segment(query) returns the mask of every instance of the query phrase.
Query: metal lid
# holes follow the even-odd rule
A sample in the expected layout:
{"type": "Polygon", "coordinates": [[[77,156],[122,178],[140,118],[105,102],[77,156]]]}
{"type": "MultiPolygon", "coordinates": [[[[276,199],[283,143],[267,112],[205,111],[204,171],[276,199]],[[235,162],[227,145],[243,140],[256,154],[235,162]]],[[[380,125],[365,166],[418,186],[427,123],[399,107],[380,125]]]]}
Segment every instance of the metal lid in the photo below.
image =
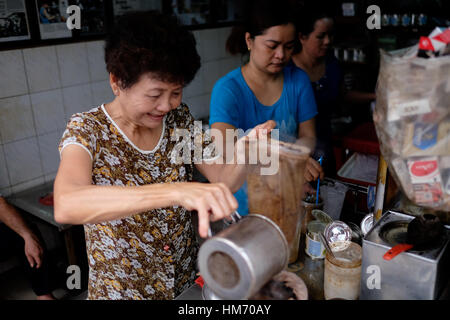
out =
{"type": "Polygon", "coordinates": [[[334,220],[328,215],[323,211],[322,210],[314,209],[311,213],[314,217],[317,220],[326,224],[332,223],[334,220]]]}
{"type": "Polygon", "coordinates": [[[374,224],[374,217],[373,213],[371,214],[369,214],[364,217],[360,225],[361,230],[364,236],[371,230],[374,224]]]}
{"type": "Polygon", "coordinates": [[[341,221],[335,221],[329,224],[328,224],[324,231],[324,235],[326,239],[334,251],[338,251],[343,250],[349,245],[352,239],[352,230],[348,225],[341,221]],[[335,246],[339,243],[342,245],[335,246]],[[336,245],[332,246],[334,242],[336,245]]]}

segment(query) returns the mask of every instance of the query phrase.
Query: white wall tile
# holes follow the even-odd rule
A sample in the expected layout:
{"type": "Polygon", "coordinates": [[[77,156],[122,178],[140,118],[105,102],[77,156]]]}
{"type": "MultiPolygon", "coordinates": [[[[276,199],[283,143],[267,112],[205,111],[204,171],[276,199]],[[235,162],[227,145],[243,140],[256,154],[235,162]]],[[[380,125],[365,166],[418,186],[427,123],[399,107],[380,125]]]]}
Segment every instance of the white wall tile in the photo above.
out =
{"type": "Polygon", "coordinates": [[[61,86],[60,77],[58,69],[58,63],[56,54],[56,50],[54,46],[47,47],[41,47],[23,50],[25,64],[30,92],[31,93],[60,88],[61,86]]]}
{"type": "Polygon", "coordinates": [[[37,135],[43,135],[41,134],[52,132],[58,129],[64,128],[66,123],[61,89],[56,89],[58,90],[47,91],[30,95],[37,135]]]}
{"type": "Polygon", "coordinates": [[[230,72],[231,71],[241,66],[240,65],[240,64],[235,57],[230,57],[232,58],[228,58],[221,60],[220,61],[220,72],[221,76],[220,77],[224,76],[230,72]]]}
{"type": "Polygon", "coordinates": [[[212,92],[212,90],[217,80],[218,80],[225,74],[222,74],[221,62],[219,61],[212,61],[206,63],[202,66],[201,70],[203,74],[204,84],[204,93],[208,93],[212,92]]]}
{"type": "Polygon", "coordinates": [[[87,52],[89,69],[90,78],[91,82],[98,81],[103,81],[109,78],[109,74],[107,73],[106,66],[104,59],[104,49],[105,41],[94,41],[86,43],[87,52]]]}
{"type": "Polygon", "coordinates": [[[0,130],[3,143],[6,143],[30,137],[36,134],[31,110],[30,97],[26,95],[16,97],[0,99],[0,130]]]}
{"type": "Polygon", "coordinates": [[[0,191],[0,195],[3,197],[8,197],[12,194],[11,192],[11,188],[9,187],[5,188],[1,188],[0,191]]]}
{"type": "Polygon", "coordinates": [[[90,110],[94,106],[92,94],[91,85],[86,83],[85,85],[63,88],[63,95],[65,110],[65,116],[66,122],[73,114],[90,110]]]}
{"type": "Polygon", "coordinates": [[[187,98],[203,94],[204,92],[204,87],[203,74],[200,69],[197,73],[196,77],[194,79],[183,91],[183,96],[187,98]]]}
{"type": "Polygon", "coordinates": [[[53,172],[55,173],[51,173],[44,176],[44,179],[46,183],[49,182],[53,182],[55,180],[57,173],[58,172],[53,172]]]}
{"type": "Polygon", "coordinates": [[[61,45],[56,47],[57,54],[62,86],[64,87],[87,83],[90,81],[87,52],[85,43],[75,43],[77,44],[61,45]]]}
{"type": "Polygon", "coordinates": [[[2,145],[0,145],[0,189],[3,189],[9,187],[10,185],[8,173],[6,165],[6,162],[2,145]]]}
{"type": "Polygon", "coordinates": [[[91,84],[92,93],[93,97],[93,104],[96,106],[111,102],[113,101],[115,97],[112,91],[109,81],[104,81],[100,82],[95,82],[91,84]]]}
{"type": "Polygon", "coordinates": [[[4,150],[8,172],[9,172],[10,182],[13,187],[18,184],[33,180],[43,176],[38,144],[37,137],[27,139],[9,143],[4,145],[4,150]]]}
{"type": "Polygon", "coordinates": [[[209,118],[209,108],[210,96],[211,95],[208,94],[204,95],[188,98],[183,101],[188,105],[191,113],[196,120],[202,119],[209,118]]]}
{"type": "Polygon", "coordinates": [[[220,43],[218,31],[220,29],[207,29],[205,30],[201,30],[200,35],[200,41],[202,62],[206,62],[213,61],[219,59],[224,55],[225,45],[224,43],[220,43]]]}
{"type": "Polygon", "coordinates": [[[54,132],[50,133],[44,135],[38,136],[39,150],[42,162],[43,172],[44,175],[52,174],[56,172],[58,168],[60,160],[58,148],[59,143],[62,136],[58,130],[54,132]]]}
{"type": "Polygon", "coordinates": [[[231,57],[231,54],[226,51],[226,42],[231,33],[232,28],[230,27],[224,27],[226,28],[222,28],[218,29],[219,45],[220,53],[219,51],[220,57],[220,58],[224,58],[231,57]]]}
{"type": "Polygon", "coordinates": [[[36,178],[35,178],[25,182],[16,184],[11,187],[11,191],[13,195],[14,194],[36,187],[45,183],[45,180],[43,176],[40,177],[36,178]]]}
{"type": "Polygon", "coordinates": [[[26,78],[25,69],[22,52],[21,50],[12,50],[8,51],[0,52],[0,98],[16,96],[23,95],[28,93],[28,87],[26,78]]]}
{"type": "MultiPolygon", "coordinates": [[[[194,35],[196,42],[196,48],[198,53],[201,58],[203,57],[202,44],[201,31],[203,30],[196,30],[192,31],[192,33],[194,35]]],[[[202,62],[203,64],[203,60],[202,58],[202,62]]]]}

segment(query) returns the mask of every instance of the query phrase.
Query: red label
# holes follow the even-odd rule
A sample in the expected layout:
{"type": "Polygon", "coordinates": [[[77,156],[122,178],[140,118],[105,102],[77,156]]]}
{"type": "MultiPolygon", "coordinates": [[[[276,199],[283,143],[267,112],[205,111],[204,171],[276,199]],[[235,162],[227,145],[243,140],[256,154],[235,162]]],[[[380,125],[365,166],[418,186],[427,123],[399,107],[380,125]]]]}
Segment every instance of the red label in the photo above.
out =
{"type": "Polygon", "coordinates": [[[437,161],[419,161],[414,163],[413,163],[411,167],[411,173],[416,176],[426,176],[438,169],[437,168],[437,161]]]}
{"type": "Polygon", "coordinates": [[[443,32],[432,39],[434,39],[443,42],[446,44],[450,43],[450,27],[443,32]]]}
{"type": "Polygon", "coordinates": [[[434,51],[434,48],[432,44],[430,39],[426,37],[420,37],[419,44],[419,49],[428,50],[434,51]]]}

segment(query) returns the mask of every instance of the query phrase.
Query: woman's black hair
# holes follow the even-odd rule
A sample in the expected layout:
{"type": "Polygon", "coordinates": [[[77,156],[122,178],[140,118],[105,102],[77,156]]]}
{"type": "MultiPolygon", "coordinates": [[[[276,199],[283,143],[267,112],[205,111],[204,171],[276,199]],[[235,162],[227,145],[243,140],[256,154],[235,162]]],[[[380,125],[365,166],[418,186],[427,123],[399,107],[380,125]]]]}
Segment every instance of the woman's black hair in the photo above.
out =
{"type": "MultiPolygon", "coordinates": [[[[297,5],[295,10],[296,22],[296,26],[297,32],[302,34],[302,36],[308,36],[314,31],[316,22],[324,18],[334,19],[334,4],[329,1],[319,0],[309,0],[297,5]]],[[[296,45],[294,50],[294,54],[301,51],[301,45],[300,41],[296,41],[296,45]]]]}
{"type": "Polygon", "coordinates": [[[286,25],[290,23],[295,24],[295,18],[293,14],[293,6],[291,0],[246,0],[244,8],[243,21],[238,25],[234,27],[227,41],[226,46],[227,51],[233,54],[244,53],[248,51],[245,39],[245,33],[248,32],[252,38],[263,34],[268,29],[275,26],[286,25]]]}
{"type": "Polygon", "coordinates": [[[317,21],[324,18],[328,18],[333,19],[334,15],[333,5],[328,1],[313,0],[315,1],[308,0],[310,1],[305,1],[303,5],[298,5],[296,9],[296,25],[297,31],[303,35],[307,36],[314,31],[315,25],[317,21]]]}
{"type": "Polygon", "coordinates": [[[105,59],[107,70],[118,78],[122,88],[128,88],[135,84],[144,73],[152,72],[159,80],[186,85],[192,81],[200,67],[200,57],[197,52],[195,37],[181,25],[175,17],[166,15],[153,11],[126,13],[118,19],[112,31],[107,37],[105,47],[105,59]]]}

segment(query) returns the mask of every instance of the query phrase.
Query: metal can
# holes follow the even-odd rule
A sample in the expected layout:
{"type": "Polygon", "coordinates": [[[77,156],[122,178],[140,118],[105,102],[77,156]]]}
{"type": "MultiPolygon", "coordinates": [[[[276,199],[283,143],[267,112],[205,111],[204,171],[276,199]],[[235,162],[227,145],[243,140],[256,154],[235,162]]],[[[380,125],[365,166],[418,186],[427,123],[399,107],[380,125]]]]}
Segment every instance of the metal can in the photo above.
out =
{"type": "Polygon", "coordinates": [[[344,61],[348,61],[349,59],[349,50],[347,49],[343,49],[343,59],[344,61]]]}
{"type": "Polygon", "coordinates": [[[427,15],[423,14],[420,14],[418,18],[418,24],[421,26],[423,26],[427,24],[427,15]]]}
{"type": "Polygon", "coordinates": [[[326,250],[320,239],[320,233],[324,233],[323,232],[326,227],[326,224],[320,221],[314,220],[309,222],[307,226],[306,242],[306,246],[305,251],[307,255],[313,259],[323,259],[325,256],[326,250]]]}
{"type": "Polygon", "coordinates": [[[382,26],[389,26],[390,22],[390,16],[388,14],[384,14],[383,13],[381,22],[382,26]]]}
{"type": "Polygon", "coordinates": [[[410,15],[405,13],[406,14],[403,14],[401,18],[401,22],[402,26],[406,27],[411,25],[411,17],[410,15]]]}
{"type": "Polygon", "coordinates": [[[399,18],[397,14],[394,14],[390,16],[390,25],[393,26],[398,26],[400,22],[399,18]]]}

